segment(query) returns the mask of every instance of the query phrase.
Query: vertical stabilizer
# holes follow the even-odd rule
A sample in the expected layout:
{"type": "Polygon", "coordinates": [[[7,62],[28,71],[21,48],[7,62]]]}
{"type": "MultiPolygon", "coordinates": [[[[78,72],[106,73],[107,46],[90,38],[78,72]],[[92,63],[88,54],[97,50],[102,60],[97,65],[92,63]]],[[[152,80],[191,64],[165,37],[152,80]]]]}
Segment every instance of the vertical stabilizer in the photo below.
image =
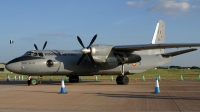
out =
{"type": "MultiPolygon", "coordinates": [[[[160,44],[165,43],[165,22],[161,20],[158,20],[155,31],[153,37],[151,44],[160,44]]],[[[161,54],[165,52],[165,50],[163,49],[157,49],[155,50],[151,50],[151,54],[161,54]]]]}

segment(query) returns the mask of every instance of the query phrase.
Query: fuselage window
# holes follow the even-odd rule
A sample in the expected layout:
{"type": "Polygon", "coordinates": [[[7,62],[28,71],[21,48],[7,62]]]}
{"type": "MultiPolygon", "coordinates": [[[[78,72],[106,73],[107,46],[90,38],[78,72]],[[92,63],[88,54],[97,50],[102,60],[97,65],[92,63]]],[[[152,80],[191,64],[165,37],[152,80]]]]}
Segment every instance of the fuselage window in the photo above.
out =
{"type": "Polygon", "coordinates": [[[38,53],[34,53],[33,57],[34,56],[38,56],[38,53]]]}
{"type": "Polygon", "coordinates": [[[38,52],[39,56],[43,57],[43,53],[39,53],[38,52]]]}

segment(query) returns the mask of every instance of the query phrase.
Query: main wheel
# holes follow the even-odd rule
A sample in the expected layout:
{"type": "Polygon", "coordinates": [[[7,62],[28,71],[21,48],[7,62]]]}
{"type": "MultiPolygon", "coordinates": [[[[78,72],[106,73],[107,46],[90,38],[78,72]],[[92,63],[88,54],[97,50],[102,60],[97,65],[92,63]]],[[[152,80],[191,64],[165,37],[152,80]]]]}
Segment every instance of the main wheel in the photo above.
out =
{"type": "Polygon", "coordinates": [[[79,81],[79,77],[77,76],[70,76],[69,78],[69,82],[72,83],[78,83],[79,81]]]}
{"type": "Polygon", "coordinates": [[[129,82],[129,78],[125,75],[123,76],[118,76],[116,79],[116,83],[119,85],[127,85],[129,82]]]}

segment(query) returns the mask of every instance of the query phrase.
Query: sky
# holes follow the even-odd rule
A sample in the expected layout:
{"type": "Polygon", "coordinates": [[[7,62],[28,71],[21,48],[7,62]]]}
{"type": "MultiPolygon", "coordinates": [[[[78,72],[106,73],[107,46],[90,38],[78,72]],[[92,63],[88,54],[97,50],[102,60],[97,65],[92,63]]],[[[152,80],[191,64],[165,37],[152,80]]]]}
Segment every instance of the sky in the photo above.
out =
{"type": "MultiPolygon", "coordinates": [[[[92,38],[96,33],[98,36],[94,43],[95,44],[122,45],[127,45],[148,44],[151,42],[157,21],[161,19],[161,20],[165,21],[166,27],[166,43],[200,43],[200,0],[0,0],[0,62],[7,62],[16,57],[23,55],[26,51],[34,49],[34,43],[36,43],[39,49],[42,49],[44,42],[49,41],[45,49],[68,50],[76,50],[82,48],[77,39],[77,35],[81,38],[85,46],[89,44],[92,38]],[[11,38],[15,42],[11,45],[9,41],[11,38]]],[[[166,65],[187,66],[200,66],[200,50],[197,51],[181,55],[171,58],[171,62],[166,65]]],[[[167,52],[175,51],[181,49],[169,49],[167,52]]]]}

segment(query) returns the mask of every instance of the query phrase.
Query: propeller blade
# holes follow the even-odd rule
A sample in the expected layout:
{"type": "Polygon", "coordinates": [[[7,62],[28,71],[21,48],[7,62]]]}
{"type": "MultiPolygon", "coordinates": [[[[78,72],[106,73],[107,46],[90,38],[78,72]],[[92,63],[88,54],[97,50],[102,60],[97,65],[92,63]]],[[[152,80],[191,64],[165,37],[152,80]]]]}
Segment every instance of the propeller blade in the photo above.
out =
{"type": "Polygon", "coordinates": [[[92,56],[90,55],[92,54],[87,54],[87,55],[94,65],[96,66],[95,62],[92,56]]]}
{"type": "Polygon", "coordinates": [[[82,54],[82,55],[77,64],[77,66],[81,63],[85,56],[85,54],[82,54]]]}
{"type": "Polygon", "coordinates": [[[77,38],[79,42],[82,46],[84,48],[85,48],[84,43],[83,45],[82,41],[78,35],[77,38]]]}
{"type": "Polygon", "coordinates": [[[87,46],[87,50],[93,43],[96,39],[97,38],[97,34],[96,34],[91,41],[88,47],[87,46]]]}
{"type": "Polygon", "coordinates": [[[44,50],[47,44],[47,40],[44,44],[43,49],[44,50]]]}
{"type": "Polygon", "coordinates": [[[38,50],[37,46],[38,45],[34,44],[35,49],[38,50]]]}

